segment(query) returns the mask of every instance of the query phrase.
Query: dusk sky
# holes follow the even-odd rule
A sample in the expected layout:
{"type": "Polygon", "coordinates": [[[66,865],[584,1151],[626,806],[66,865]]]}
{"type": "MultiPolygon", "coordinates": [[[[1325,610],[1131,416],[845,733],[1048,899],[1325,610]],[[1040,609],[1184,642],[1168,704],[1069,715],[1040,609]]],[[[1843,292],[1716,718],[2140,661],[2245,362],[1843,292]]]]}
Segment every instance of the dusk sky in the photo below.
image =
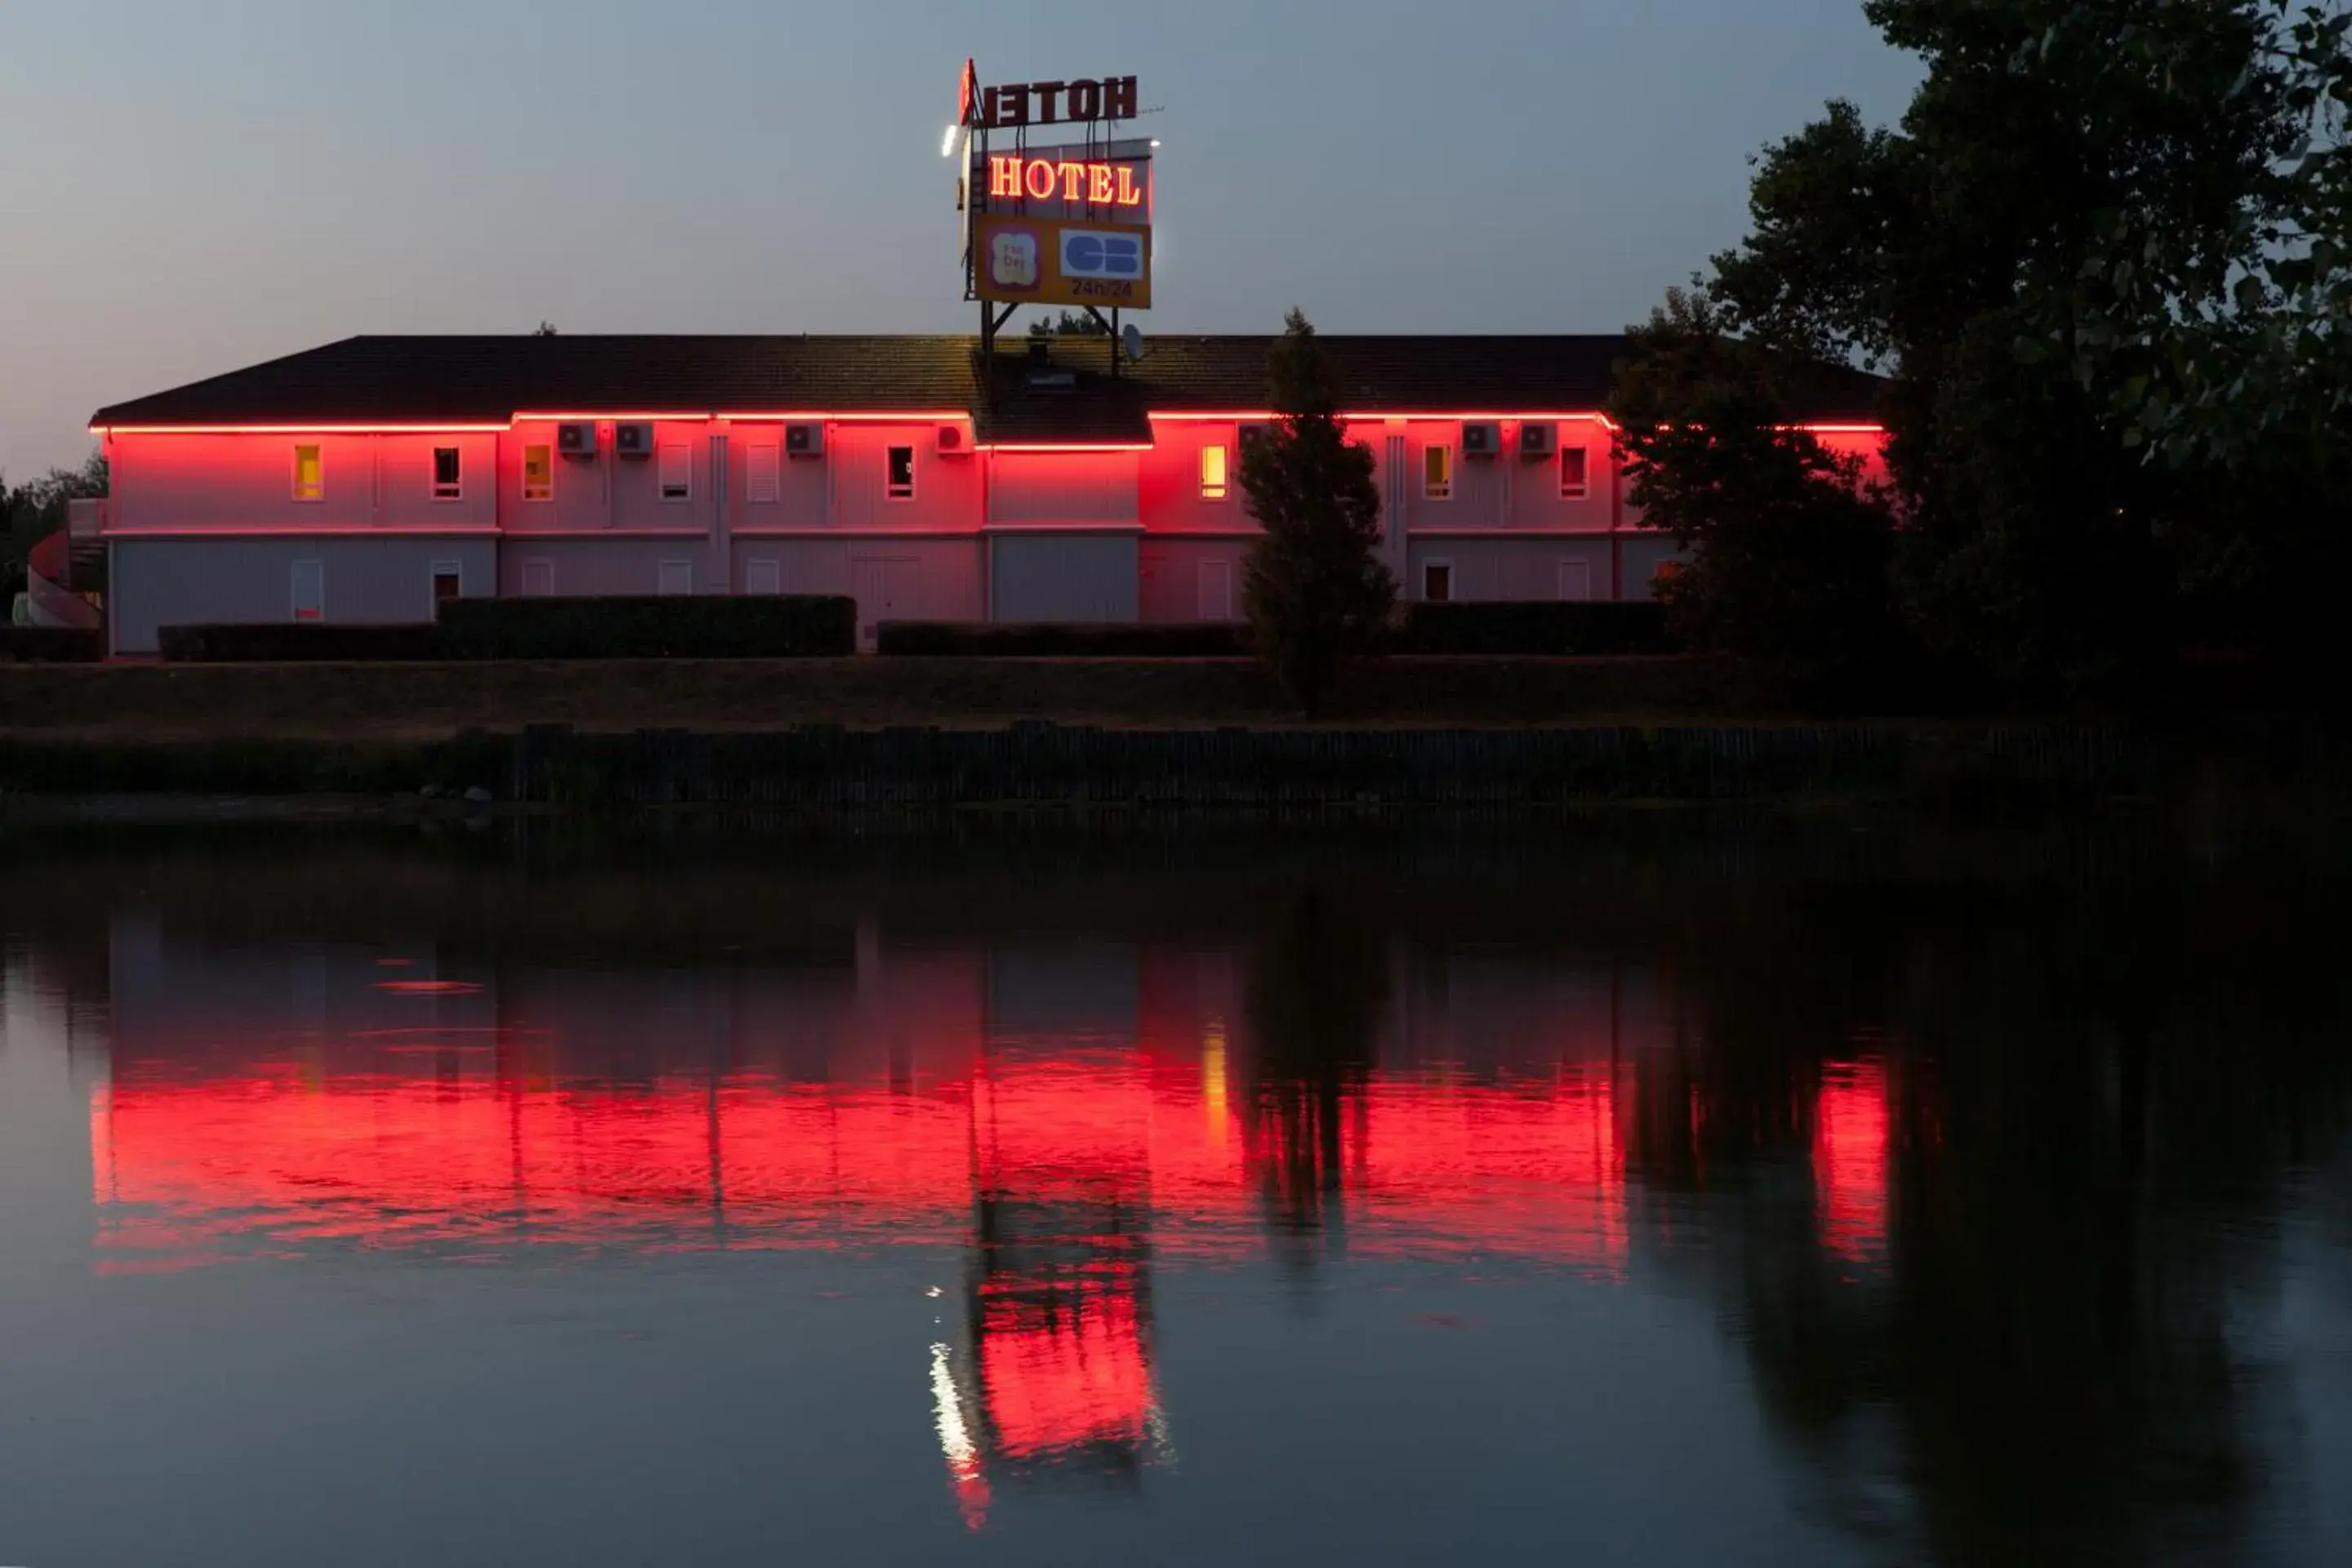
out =
{"type": "Polygon", "coordinates": [[[971,331],[956,262],[953,170],[940,155],[963,58],[976,56],[984,82],[1137,74],[1160,152],[1155,332],[1271,331],[1294,301],[1331,331],[1617,331],[1744,229],[1747,159],[1840,95],[1891,120],[1916,73],[1862,21],[1857,0],[869,0],[819,5],[776,0],[428,0],[350,5],[325,0],[4,0],[0,26],[0,468],[16,482],[86,454],[94,408],[357,332],[524,331],[548,318],[568,331],[971,331]]]}

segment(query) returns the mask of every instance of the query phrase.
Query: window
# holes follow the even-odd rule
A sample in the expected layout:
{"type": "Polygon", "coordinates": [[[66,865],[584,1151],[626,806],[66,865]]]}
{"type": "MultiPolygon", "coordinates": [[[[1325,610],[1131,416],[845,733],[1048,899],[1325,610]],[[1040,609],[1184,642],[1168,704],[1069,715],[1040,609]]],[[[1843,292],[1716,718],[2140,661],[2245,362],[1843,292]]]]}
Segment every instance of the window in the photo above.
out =
{"type": "Polygon", "coordinates": [[[324,620],[324,573],[322,561],[312,559],[291,562],[291,618],[297,622],[316,622],[324,620]]]}
{"type": "Polygon", "coordinates": [[[747,447],[747,501],[752,504],[772,504],[780,499],[780,450],[775,444],[755,444],[747,447]]]}
{"type": "Polygon", "coordinates": [[[545,559],[528,559],[523,563],[523,595],[527,597],[553,597],[556,592],[554,562],[545,559]]]}
{"type": "Polygon", "coordinates": [[[1559,453],[1559,494],[1564,499],[1580,499],[1588,495],[1588,451],[1582,447],[1563,447],[1559,453]]]}
{"type": "Polygon", "coordinates": [[[551,447],[543,443],[525,447],[522,482],[524,500],[533,502],[551,501],[553,498],[553,470],[551,447]]]}
{"type": "Polygon", "coordinates": [[[1450,445],[1433,444],[1424,448],[1424,497],[1430,500],[1450,500],[1453,495],[1453,469],[1454,451],[1450,445]]]}
{"type": "Polygon", "coordinates": [[[746,593],[754,595],[774,595],[782,593],[780,562],[774,559],[755,559],[747,562],[746,593]]]}
{"type": "Polygon", "coordinates": [[[658,476],[659,496],[663,501],[685,501],[691,498],[691,458],[689,446],[684,442],[664,442],[658,447],[658,476]]]}
{"type": "Polygon", "coordinates": [[[1423,566],[1423,601],[1431,603],[1445,603],[1453,601],[1452,565],[1446,562],[1428,562],[1423,566]]]}
{"type": "Polygon", "coordinates": [[[1591,576],[1590,561],[1561,560],[1558,565],[1558,595],[1560,600],[1570,602],[1581,602],[1591,600],[1591,576]]]}
{"type": "Polygon", "coordinates": [[[435,500],[455,500],[462,499],[461,461],[460,448],[453,447],[437,447],[433,449],[433,479],[432,496],[435,500]]]}
{"type": "Polygon", "coordinates": [[[910,446],[891,446],[887,450],[887,497],[892,500],[912,500],[915,495],[915,466],[914,448],[910,446]]]}
{"type": "Polygon", "coordinates": [[[318,502],[323,500],[323,471],[322,448],[316,445],[297,445],[294,449],[293,500],[299,502],[318,502]]]}
{"type": "Polygon", "coordinates": [[[1200,492],[1202,499],[1214,500],[1226,499],[1229,489],[1229,449],[1221,444],[1203,447],[1201,453],[1200,492]]]}
{"type": "Polygon", "coordinates": [[[463,580],[461,562],[433,562],[430,571],[432,602],[436,608],[442,602],[461,597],[463,580]]]}
{"type": "Polygon", "coordinates": [[[691,595],[694,592],[693,568],[691,561],[672,560],[659,562],[657,572],[657,593],[662,595],[691,595]]]}

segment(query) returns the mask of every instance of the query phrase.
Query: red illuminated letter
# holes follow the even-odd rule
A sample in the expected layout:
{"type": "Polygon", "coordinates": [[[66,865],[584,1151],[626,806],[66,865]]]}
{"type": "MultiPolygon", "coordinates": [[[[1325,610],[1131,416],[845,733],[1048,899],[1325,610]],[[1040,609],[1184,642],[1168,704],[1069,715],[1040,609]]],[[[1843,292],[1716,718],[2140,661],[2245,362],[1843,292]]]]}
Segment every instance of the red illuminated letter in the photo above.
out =
{"type": "Polygon", "coordinates": [[[1106,163],[1097,163],[1088,166],[1090,183],[1087,199],[1091,205],[1112,205],[1116,200],[1116,181],[1113,166],[1106,163]]]}
{"type": "Polygon", "coordinates": [[[1082,163],[1065,162],[1057,165],[1063,187],[1063,198],[1066,203],[1075,204],[1085,200],[1089,165],[1082,163]]]}
{"type": "Polygon", "coordinates": [[[1142,200],[1142,195],[1134,179],[1133,166],[1122,164],[1118,169],[1118,205],[1126,207],[1140,206],[1142,200]]]}
{"type": "Polygon", "coordinates": [[[1106,82],[1106,117],[1112,119],[1132,119],[1138,113],[1138,90],[1137,77],[1113,78],[1106,82]]]}
{"type": "Polygon", "coordinates": [[[1022,159],[1013,155],[991,155],[990,160],[990,195],[992,198],[1018,199],[1023,195],[1022,181],[1022,159]]]}
{"type": "Polygon", "coordinates": [[[1030,197],[1039,200],[1049,200],[1053,198],[1056,186],[1055,164],[1044,160],[1033,160],[1027,163],[1024,177],[1025,190],[1030,197]]]}

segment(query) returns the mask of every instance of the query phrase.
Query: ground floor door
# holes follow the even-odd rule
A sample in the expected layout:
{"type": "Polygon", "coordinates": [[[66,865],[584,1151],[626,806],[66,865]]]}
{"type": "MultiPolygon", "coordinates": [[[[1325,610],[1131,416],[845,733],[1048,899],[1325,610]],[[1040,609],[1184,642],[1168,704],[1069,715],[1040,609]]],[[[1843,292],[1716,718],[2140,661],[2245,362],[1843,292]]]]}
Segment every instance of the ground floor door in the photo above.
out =
{"type": "Polygon", "coordinates": [[[859,647],[868,651],[875,647],[878,626],[887,621],[920,618],[920,562],[908,558],[858,558],[853,561],[853,591],[857,605],[859,647]]]}
{"type": "Polygon", "coordinates": [[[1203,622],[1226,622],[1234,618],[1233,563],[1220,560],[1202,563],[1199,568],[1199,592],[1198,616],[1203,622]]]}

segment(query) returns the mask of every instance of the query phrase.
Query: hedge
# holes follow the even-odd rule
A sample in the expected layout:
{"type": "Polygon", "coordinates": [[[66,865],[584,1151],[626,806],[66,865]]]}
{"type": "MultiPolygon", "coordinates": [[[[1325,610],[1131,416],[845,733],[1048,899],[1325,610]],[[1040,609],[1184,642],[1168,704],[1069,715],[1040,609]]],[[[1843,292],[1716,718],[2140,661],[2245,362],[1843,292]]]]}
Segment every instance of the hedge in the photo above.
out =
{"type": "Polygon", "coordinates": [[[440,606],[439,627],[446,657],[454,658],[570,659],[620,658],[753,658],[845,657],[856,652],[856,603],[847,596],[788,595],[464,598],[446,601],[440,606]]]}
{"type": "Polygon", "coordinates": [[[430,624],[338,624],[307,622],[164,626],[158,631],[160,656],[168,662],[393,661],[430,660],[446,658],[437,629],[430,624]]]}
{"type": "Polygon", "coordinates": [[[23,662],[96,662],[103,658],[103,636],[98,628],[0,626],[0,663],[23,662]]]}
{"type": "Polygon", "coordinates": [[[1201,658],[1244,657],[1249,651],[1243,626],[1228,623],[1129,624],[1017,624],[885,622],[877,627],[877,647],[881,655],[981,658],[1051,657],[1201,658]]]}
{"type": "Polygon", "coordinates": [[[1392,651],[1423,655],[1602,656],[1673,652],[1663,605],[1654,602],[1532,601],[1476,603],[1415,603],[1407,606],[1392,651]]]}

